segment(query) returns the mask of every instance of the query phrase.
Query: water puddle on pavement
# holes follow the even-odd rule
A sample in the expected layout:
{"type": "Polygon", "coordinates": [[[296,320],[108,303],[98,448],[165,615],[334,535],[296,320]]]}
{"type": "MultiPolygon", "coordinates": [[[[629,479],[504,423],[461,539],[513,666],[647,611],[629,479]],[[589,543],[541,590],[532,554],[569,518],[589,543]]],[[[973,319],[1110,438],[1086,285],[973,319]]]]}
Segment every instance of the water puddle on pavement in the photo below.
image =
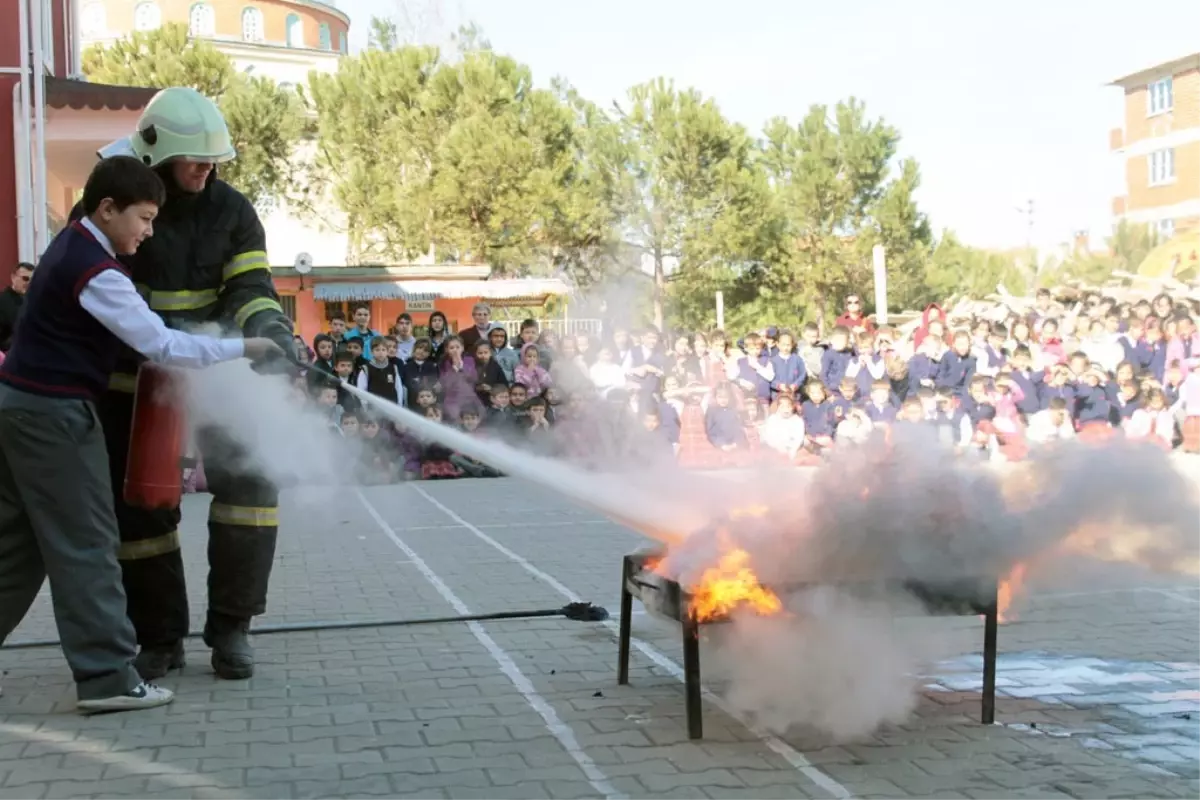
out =
{"type": "MultiPolygon", "coordinates": [[[[1083,748],[1112,752],[1136,761],[1145,772],[1200,778],[1200,662],[1149,662],[1083,657],[1066,657],[1039,653],[1001,654],[997,663],[998,724],[1033,735],[1076,739],[1083,748]],[[1076,722],[1065,723],[1021,721],[1022,712],[1004,714],[1003,697],[1027,699],[1043,703],[1048,711],[1058,710],[1076,722]],[[1066,713],[1073,709],[1083,713],[1066,713]]],[[[971,655],[939,663],[934,674],[924,676],[926,690],[934,692],[980,692],[982,687],[982,656],[971,655]]]]}

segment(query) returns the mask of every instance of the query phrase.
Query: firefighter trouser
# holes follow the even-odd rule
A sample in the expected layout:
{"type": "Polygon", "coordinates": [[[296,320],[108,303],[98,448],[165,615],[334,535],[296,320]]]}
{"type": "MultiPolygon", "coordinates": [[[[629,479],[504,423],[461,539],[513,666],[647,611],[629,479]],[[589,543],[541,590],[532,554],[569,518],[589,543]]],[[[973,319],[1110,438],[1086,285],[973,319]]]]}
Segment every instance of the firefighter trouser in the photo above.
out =
{"type": "MultiPolygon", "coordinates": [[[[190,626],[187,593],[178,529],[181,517],[180,509],[154,510],[135,507],[124,502],[123,487],[131,435],[134,376],[117,375],[98,405],[107,440],[117,518],[121,542],[119,554],[128,602],[128,612],[142,647],[169,647],[187,635],[190,626]]],[[[244,450],[216,429],[199,430],[197,442],[212,500],[209,512],[208,581],[208,610],[241,619],[264,614],[270,573],[277,539],[278,491],[271,483],[251,472],[244,450]]]]}

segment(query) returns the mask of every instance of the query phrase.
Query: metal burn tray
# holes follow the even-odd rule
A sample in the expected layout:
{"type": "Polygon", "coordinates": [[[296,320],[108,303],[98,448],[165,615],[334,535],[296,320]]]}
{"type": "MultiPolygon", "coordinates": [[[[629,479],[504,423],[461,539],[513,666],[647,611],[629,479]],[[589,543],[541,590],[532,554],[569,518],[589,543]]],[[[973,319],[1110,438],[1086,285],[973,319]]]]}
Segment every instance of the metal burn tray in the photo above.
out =
{"type": "MultiPolygon", "coordinates": [[[[623,557],[619,632],[618,685],[629,684],[629,670],[633,599],[638,599],[650,612],[681,623],[686,712],[689,739],[703,738],[699,637],[701,625],[727,623],[727,617],[700,621],[691,611],[694,597],[679,582],[658,574],[649,577],[653,564],[663,556],[657,553],[637,553],[623,557]]],[[[895,585],[916,598],[930,614],[945,616],[980,616],[984,617],[983,680],[981,699],[981,720],[983,724],[993,724],[995,719],[995,691],[999,608],[997,579],[967,580],[935,585],[903,581],[895,585]]],[[[814,584],[810,582],[771,588],[781,597],[814,584]]]]}

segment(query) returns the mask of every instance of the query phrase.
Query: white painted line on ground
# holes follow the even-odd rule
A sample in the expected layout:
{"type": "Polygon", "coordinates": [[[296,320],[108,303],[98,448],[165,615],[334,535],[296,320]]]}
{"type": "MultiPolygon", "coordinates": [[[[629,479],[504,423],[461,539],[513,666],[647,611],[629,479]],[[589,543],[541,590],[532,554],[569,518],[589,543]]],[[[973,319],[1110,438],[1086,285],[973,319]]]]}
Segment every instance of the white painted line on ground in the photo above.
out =
{"type": "MultiPolygon", "coordinates": [[[[479,642],[489,653],[525,700],[543,719],[547,729],[560,743],[580,767],[595,790],[609,800],[622,800],[625,796],[612,785],[609,779],[580,745],[573,729],[561,719],[554,708],[538,693],[530,680],[522,673],[508,653],[500,647],[478,622],[468,622],[468,627],[479,642]]],[[[426,579],[457,613],[464,615],[473,613],[469,608],[409,545],[405,543],[360,490],[355,490],[360,501],[382,531],[412,562],[426,579]]]]}
{"type": "MultiPolygon", "coordinates": [[[[112,743],[94,740],[82,735],[29,725],[0,722],[0,732],[13,734],[19,740],[36,741],[65,754],[75,755],[108,767],[118,767],[138,776],[160,781],[178,790],[187,790],[199,787],[221,789],[225,791],[232,791],[226,784],[201,774],[167,762],[152,761],[132,751],[113,751],[108,749],[112,743]]],[[[93,780],[102,795],[104,778],[93,780]]],[[[148,741],[146,746],[151,749],[155,746],[154,742],[148,741]]],[[[18,789],[14,796],[20,795],[18,789]]]]}
{"type": "MultiPolygon", "coordinates": [[[[580,525],[617,525],[610,520],[602,519],[598,520],[590,519],[585,520],[554,522],[539,522],[537,527],[572,527],[580,525]]],[[[403,531],[451,530],[462,529],[461,525],[454,524],[450,525],[435,525],[413,526],[404,527],[403,531]]],[[[529,523],[516,524],[494,523],[478,526],[487,529],[529,528],[529,523]]]]}
{"type": "Polygon", "coordinates": [[[1181,593],[1166,589],[1147,587],[1143,587],[1137,591],[1151,593],[1192,604],[1200,605],[1200,598],[1190,597],[1181,593]]]}
{"type": "MultiPolygon", "coordinates": [[[[766,745],[812,782],[837,798],[849,798],[853,795],[847,788],[812,764],[805,756],[790,745],[769,732],[747,721],[720,698],[704,687],[703,696],[710,703],[740,722],[766,745]]],[[[562,595],[570,602],[580,602],[582,598],[551,575],[541,570],[526,559],[508,548],[473,525],[418,486],[414,485],[413,489],[450,518],[562,595]]],[[[633,647],[680,682],[684,682],[684,673],[682,667],[663,653],[640,639],[632,637],[631,642],[633,647]]],[[[615,634],[619,631],[617,622],[610,620],[602,624],[615,634]]]]}

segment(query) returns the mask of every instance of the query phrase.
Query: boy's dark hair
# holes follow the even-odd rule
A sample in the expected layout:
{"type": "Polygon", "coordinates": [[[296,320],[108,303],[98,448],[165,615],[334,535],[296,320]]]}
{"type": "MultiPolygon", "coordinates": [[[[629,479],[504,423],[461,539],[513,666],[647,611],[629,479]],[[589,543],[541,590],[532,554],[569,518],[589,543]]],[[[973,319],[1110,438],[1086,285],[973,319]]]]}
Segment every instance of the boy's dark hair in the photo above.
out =
{"type": "Polygon", "coordinates": [[[528,393],[529,388],[526,384],[519,382],[515,382],[509,387],[510,391],[518,388],[528,393]]]}
{"type": "Polygon", "coordinates": [[[527,406],[530,409],[539,407],[541,408],[545,408],[549,405],[544,398],[540,396],[536,396],[528,401],[527,406]]]}
{"type": "Polygon", "coordinates": [[[354,355],[344,348],[335,352],[334,361],[335,365],[338,363],[349,362],[353,364],[355,359],[354,355]]]}
{"type": "Polygon", "coordinates": [[[353,419],[357,421],[361,421],[361,417],[360,413],[356,410],[344,410],[341,419],[344,422],[349,419],[353,419]]]}
{"type": "Polygon", "coordinates": [[[384,337],[375,337],[371,343],[371,350],[373,351],[377,349],[386,349],[387,343],[384,337]]]}
{"type": "Polygon", "coordinates": [[[345,347],[348,348],[354,345],[356,345],[363,349],[363,343],[361,337],[354,337],[345,341],[345,347]]]}
{"type": "Polygon", "coordinates": [[[1008,334],[1008,328],[1002,323],[994,323],[990,329],[990,334],[995,336],[1006,337],[1008,334]]]}
{"type": "Polygon", "coordinates": [[[346,320],[346,315],[341,309],[337,309],[328,315],[328,320],[330,321],[339,320],[345,322],[346,320]]]}
{"type": "Polygon", "coordinates": [[[413,322],[412,316],[407,312],[403,312],[397,316],[397,322],[402,321],[413,322]]]}
{"type": "Polygon", "coordinates": [[[871,390],[873,392],[879,390],[886,390],[890,392],[891,388],[890,380],[882,379],[872,381],[871,390]]]}
{"type": "Polygon", "coordinates": [[[1082,359],[1086,361],[1090,362],[1090,360],[1086,353],[1080,350],[1078,350],[1071,353],[1068,357],[1068,362],[1077,359],[1082,359]]]}
{"type": "Polygon", "coordinates": [[[332,343],[333,339],[330,335],[323,333],[319,333],[314,337],[313,344],[314,352],[317,348],[317,346],[323,342],[328,342],[332,343]]]}
{"type": "Polygon", "coordinates": [[[841,325],[837,325],[830,331],[830,337],[841,335],[849,338],[850,334],[850,330],[847,326],[841,325]]]}
{"type": "Polygon", "coordinates": [[[979,375],[975,375],[971,380],[969,386],[970,389],[980,388],[987,389],[990,381],[988,377],[979,375]]]}
{"type": "Polygon", "coordinates": [[[749,332],[743,339],[744,344],[749,345],[758,345],[762,343],[763,339],[757,332],[749,332]]]}
{"type": "Polygon", "coordinates": [[[359,310],[364,309],[370,312],[370,308],[369,304],[365,303],[357,303],[352,307],[352,312],[355,313],[359,310]]]}
{"type": "Polygon", "coordinates": [[[502,393],[509,393],[509,386],[502,384],[497,384],[491,388],[490,395],[492,398],[502,393]]]}
{"type": "Polygon", "coordinates": [[[819,326],[814,322],[810,321],[805,323],[802,330],[806,332],[809,331],[814,331],[819,333],[819,326]]]}
{"type": "Polygon", "coordinates": [[[1052,397],[1048,404],[1048,409],[1058,411],[1067,411],[1067,401],[1061,397],[1052,397]]]}
{"type": "Polygon", "coordinates": [[[520,331],[531,329],[535,331],[539,330],[539,325],[535,320],[531,319],[526,319],[521,322],[520,327],[520,331]]]}
{"type": "Polygon", "coordinates": [[[902,409],[915,408],[919,411],[923,410],[921,402],[919,398],[914,396],[911,396],[904,399],[901,405],[902,409]]]}
{"type": "Polygon", "coordinates": [[[1014,357],[1019,356],[1030,358],[1032,358],[1032,354],[1030,348],[1024,344],[1020,344],[1014,348],[1013,355],[1014,357]]]}
{"type": "Polygon", "coordinates": [[[95,213],[105,198],[111,199],[117,210],[122,211],[132,205],[145,203],[160,207],[165,203],[166,190],[162,180],[154,170],[132,156],[113,156],[99,161],[87,179],[82,198],[82,210],[87,216],[95,213]]]}
{"type": "Polygon", "coordinates": [[[431,339],[427,337],[422,337],[415,339],[412,350],[415,352],[418,348],[424,347],[432,354],[434,348],[431,339]]]}
{"type": "Polygon", "coordinates": [[[937,396],[933,388],[925,386],[921,386],[916,393],[916,399],[920,400],[933,399],[937,396]]]}
{"type": "Polygon", "coordinates": [[[460,418],[467,416],[473,416],[479,418],[483,416],[483,409],[476,403],[466,403],[460,410],[459,414],[460,418]]]}
{"type": "Polygon", "coordinates": [[[398,344],[398,339],[393,335],[390,334],[379,337],[384,341],[390,344],[398,344]]]}

